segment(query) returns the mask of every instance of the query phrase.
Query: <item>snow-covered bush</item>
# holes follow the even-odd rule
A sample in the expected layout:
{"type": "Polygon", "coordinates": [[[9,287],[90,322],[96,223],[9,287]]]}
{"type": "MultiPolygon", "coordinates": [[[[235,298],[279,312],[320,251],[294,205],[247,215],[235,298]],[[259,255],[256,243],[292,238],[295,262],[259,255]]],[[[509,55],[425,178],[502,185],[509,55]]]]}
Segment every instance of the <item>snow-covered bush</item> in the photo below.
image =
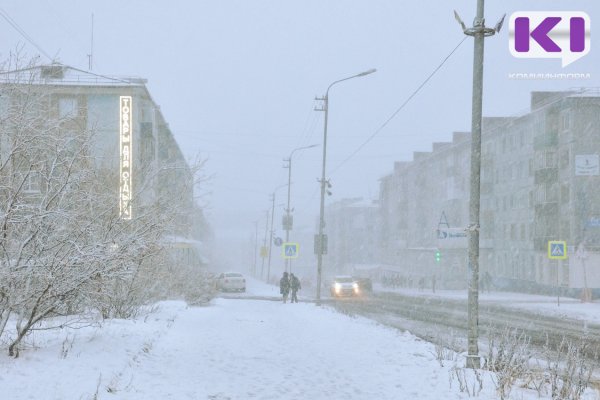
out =
{"type": "Polygon", "coordinates": [[[488,354],[484,357],[485,361],[484,368],[495,373],[496,379],[495,378],[496,390],[501,399],[507,399],[515,383],[519,380],[525,377],[529,369],[529,364],[532,354],[530,344],[530,338],[523,332],[510,328],[506,328],[497,335],[490,335],[488,338],[488,354]]]}
{"type": "Polygon", "coordinates": [[[583,338],[581,341],[575,342],[563,338],[556,349],[552,349],[550,344],[547,340],[544,351],[547,359],[546,380],[550,383],[552,399],[571,400],[577,400],[581,399],[583,394],[590,385],[591,377],[598,364],[598,349],[591,350],[590,343],[583,338]]]}
{"type": "MultiPolygon", "coordinates": [[[[137,187],[139,203],[134,203],[135,215],[129,220],[120,218],[118,206],[118,175],[113,168],[99,166],[93,152],[97,133],[79,118],[61,116],[58,112],[56,86],[42,84],[36,79],[35,64],[23,67],[17,81],[4,80],[0,85],[0,337],[8,346],[9,355],[18,356],[19,345],[25,336],[41,322],[62,315],[85,315],[98,310],[103,317],[133,317],[138,308],[152,300],[176,295],[181,298],[191,293],[187,286],[193,282],[200,289],[202,276],[188,276],[193,271],[183,270],[167,276],[169,261],[162,238],[182,227],[177,225],[193,219],[187,213],[191,207],[184,207],[177,196],[167,190],[156,190],[150,186],[156,179],[149,173],[137,187]],[[23,82],[23,74],[31,70],[29,82],[23,82]],[[15,327],[7,328],[9,321],[15,327]],[[177,285],[182,286],[177,294],[177,285]]],[[[201,167],[201,163],[185,171],[192,174],[201,167]]],[[[86,114],[80,110],[75,110],[75,115],[86,114]]]]}

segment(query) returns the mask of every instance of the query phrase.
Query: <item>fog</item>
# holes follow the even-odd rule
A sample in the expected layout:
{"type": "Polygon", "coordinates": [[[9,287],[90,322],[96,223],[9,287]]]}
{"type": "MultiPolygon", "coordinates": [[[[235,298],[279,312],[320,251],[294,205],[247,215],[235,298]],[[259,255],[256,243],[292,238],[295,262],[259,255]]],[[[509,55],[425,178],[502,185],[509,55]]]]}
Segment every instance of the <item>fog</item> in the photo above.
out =
{"type": "MultiPolygon", "coordinates": [[[[471,122],[471,76],[473,52],[472,38],[468,38],[406,106],[383,129],[379,129],[462,40],[464,36],[452,13],[455,9],[470,27],[475,11],[475,1],[329,1],[152,1],[56,1],[48,2],[13,1],[3,4],[2,59],[20,44],[31,57],[43,51],[56,61],[87,70],[91,53],[93,73],[144,77],[184,154],[190,158],[199,153],[208,160],[205,173],[214,177],[198,191],[199,201],[205,205],[219,245],[232,264],[250,264],[255,220],[263,233],[265,212],[272,206],[269,197],[276,188],[288,182],[283,160],[296,148],[316,144],[320,147],[295,152],[293,159],[291,198],[295,231],[315,232],[319,201],[323,131],[323,113],[313,109],[322,105],[314,96],[322,96],[332,82],[375,67],[376,73],[335,86],[330,93],[327,175],[332,184],[330,202],[349,197],[378,198],[380,178],[392,171],[394,161],[411,160],[414,151],[429,151],[433,142],[452,141],[452,131],[469,131],[471,122]],[[11,27],[5,18],[12,18],[38,48],[11,27]],[[347,158],[377,131],[377,135],[351,158],[347,158]]],[[[559,60],[526,60],[514,58],[508,50],[508,31],[506,22],[501,33],[485,41],[484,116],[512,116],[528,110],[531,90],[560,90],[581,86],[600,86],[600,76],[596,74],[600,53],[594,52],[563,69],[559,60]],[[591,73],[591,79],[569,80],[511,80],[508,74],[524,72],[561,73],[591,73]]],[[[486,24],[492,26],[504,15],[520,10],[539,9],[539,1],[510,1],[486,2],[486,24]]],[[[600,14],[600,5],[595,1],[558,0],[543,4],[544,9],[586,10],[593,22],[600,14]]],[[[275,193],[275,232],[281,236],[281,218],[287,193],[284,186],[275,193]]],[[[42,54],[41,63],[52,61],[42,54]]],[[[312,242],[304,247],[312,253],[312,242]]]]}

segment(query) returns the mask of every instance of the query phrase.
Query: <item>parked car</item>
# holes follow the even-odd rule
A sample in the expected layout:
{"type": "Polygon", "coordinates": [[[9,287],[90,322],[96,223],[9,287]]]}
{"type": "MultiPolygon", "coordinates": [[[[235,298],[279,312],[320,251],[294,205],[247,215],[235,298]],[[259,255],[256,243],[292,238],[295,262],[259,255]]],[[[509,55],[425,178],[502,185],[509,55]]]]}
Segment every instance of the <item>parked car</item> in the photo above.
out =
{"type": "Polygon", "coordinates": [[[224,291],[234,291],[245,292],[246,288],[246,282],[244,277],[241,273],[233,272],[226,272],[219,275],[216,280],[216,286],[217,290],[224,291]]]}
{"type": "Polygon", "coordinates": [[[345,297],[356,296],[360,294],[359,286],[357,282],[350,276],[336,276],[333,281],[330,288],[332,297],[345,297]]]}

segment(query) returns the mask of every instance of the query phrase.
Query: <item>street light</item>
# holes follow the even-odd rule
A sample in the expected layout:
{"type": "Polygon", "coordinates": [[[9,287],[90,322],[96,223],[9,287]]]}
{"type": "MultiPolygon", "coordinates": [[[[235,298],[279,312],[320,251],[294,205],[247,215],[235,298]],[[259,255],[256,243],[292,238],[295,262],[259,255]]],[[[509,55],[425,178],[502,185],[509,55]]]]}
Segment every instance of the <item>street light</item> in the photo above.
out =
{"type": "Polygon", "coordinates": [[[320,198],[320,208],[319,227],[317,253],[318,251],[317,282],[316,305],[320,305],[321,279],[322,268],[323,242],[324,214],[324,204],[326,188],[327,183],[325,179],[326,169],[326,158],[327,136],[328,110],[328,94],[331,87],[338,83],[351,79],[368,75],[376,72],[376,69],[371,69],[346,78],[335,81],[328,86],[325,96],[319,100],[323,100],[323,108],[320,110],[325,112],[324,121],[323,155],[322,158],[322,174],[320,182],[321,187],[320,198]]]}
{"type": "Polygon", "coordinates": [[[278,189],[285,187],[286,186],[285,184],[279,186],[275,188],[271,196],[272,196],[271,201],[272,199],[271,221],[270,236],[269,247],[268,262],[267,279],[267,283],[269,283],[270,274],[271,260],[272,255],[273,237],[273,225],[274,219],[275,199],[275,195],[278,189]]]}
{"type": "MultiPolygon", "coordinates": [[[[292,158],[293,154],[297,151],[317,147],[319,144],[312,144],[312,145],[295,148],[290,154],[289,158],[283,160],[288,162],[287,169],[288,167],[288,192],[287,197],[286,220],[285,228],[286,232],[286,243],[289,242],[289,231],[291,230],[292,224],[290,217],[290,206],[291,184],[292,158]]],[[[291,262],[289,258],[286,258],[286,271],[291,272],[291,262]]]]}

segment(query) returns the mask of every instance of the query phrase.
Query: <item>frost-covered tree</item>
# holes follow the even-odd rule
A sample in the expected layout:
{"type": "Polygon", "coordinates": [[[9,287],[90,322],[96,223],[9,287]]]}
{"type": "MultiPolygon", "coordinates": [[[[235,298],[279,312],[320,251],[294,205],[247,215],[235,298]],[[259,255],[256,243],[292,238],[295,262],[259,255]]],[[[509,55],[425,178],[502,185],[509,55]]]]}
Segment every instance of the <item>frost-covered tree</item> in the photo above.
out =
{"type": "MultiPolygon", "coordinates": [[[[135,213],[132,219],[121,219],[118,207],[118,188],[110,184],[118,179],[115,172],[98,166],[94,161],[92,151],[95,132],[84,126],[78,126],[76,118],[64,118],[54,111],[53,86],[37,84],[34,65],[27,65],[22,71],[31,71],[30,82],[24,82],[22,73],[17,83],[5,79],[0,86],[0,337],[7,341],[9,355],[18,356],[18,347],[24,337],[43,322],[58,316],[72,315],[76,319],[96,310],[104,317],[116,316],[125,317],[132,315],[139,306],[153,297],[160,297],[164,285],[163,272],[169,261],[163,241],[166,234],[178,230],[173,224],[188,220],[185,214],[190,207],[183,207],[176,196],[160,193],[142,204],[134,204],[135,213]],[[8,321],[15,326],[8,335],[8,321]]],[[[139,186],[139,192],[147,190],[154,177],[149,175],[139,186]]]]}

